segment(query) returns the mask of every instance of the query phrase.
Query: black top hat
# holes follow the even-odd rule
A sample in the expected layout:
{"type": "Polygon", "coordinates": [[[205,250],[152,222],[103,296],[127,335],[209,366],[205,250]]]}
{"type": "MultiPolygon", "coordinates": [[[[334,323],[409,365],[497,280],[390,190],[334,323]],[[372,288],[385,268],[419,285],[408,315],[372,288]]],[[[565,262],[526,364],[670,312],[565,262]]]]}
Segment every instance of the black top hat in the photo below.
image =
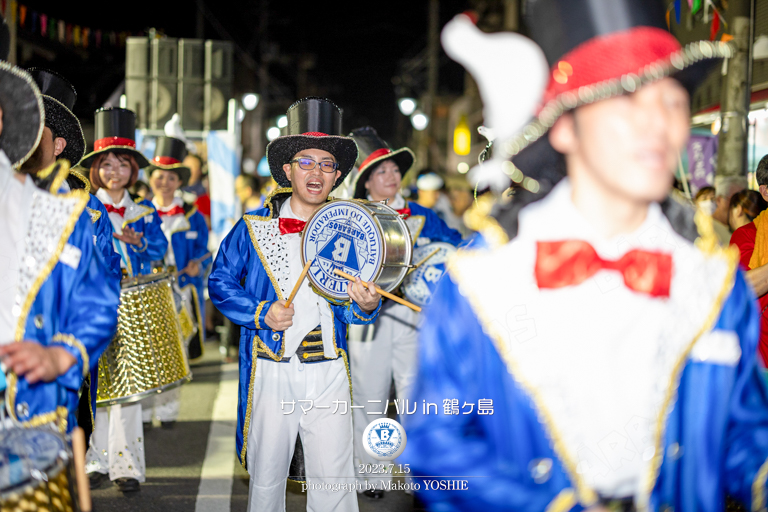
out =
{"type": "Polygon", "coordinates": [[[110,152],[133,155],[140,168],[148,167],[149,161],[136,149],[135,134],[136,115],[130,110],[119,108],[106,108],[95,111],[95,132],[94,151],[85,156],[81,162],[82,167],[89,167],[97,155],[110,152]]]}
{"type": "Polygon", "coordinates": [[[353,167],[358,155],[357,147],[353,139],[341,135],[341,109],[329,100],[315,97],[308,97],[294,103],[287,111],[288,126],[288,134],[274,139],[267,147],[266,154],[272,176],[281,187],[291,187],[282,166],[287,163],[300,151],[311,148],[323,150],[332,154],[337,160],[341,174],[333,186],[334,190],[341,184],[353,167]]]}
{"type": "Polygon", "coordinates": [[[67,144],[64,150],[58,157],[68,160],[72,166],[76,166],[85,154],[86,144],[85,138],[79,121],[72,111],[77,97],[76,91],[70,82],[59,74],[49,70],[34,68],[29,68],[29,72],[37,84],[42,94],[45,111],[45,124],[54,132],[55,136],[64,138],[67,144]]]}
{"type": "Polygon", "coordinates": [[[408,147],[392,150],[384,140],[380,138],[373,127],[367,126],[352,131],[350,135],[356,142],[360,151],[359,169],[353,186],[354,198],[363,199],[367,196],[365,185],[371,172],[382,162],[386,160],[392,160],[397,164],[403,176],[410,170],[415,161],[415,155],[408,147]]]}
{"type": "Polygon", "coordinates": [[[175,172],[179,177],[182,183],[182,187],[187,185],[191,172],[189,168],[183,164],[183,159],[188,155],[185,142],[177,138],[166,136],[161,136],[157,138],[154,156],[147,169],[147,174],[151,176],[152,170],[159,169],[175,172]]]}
{"type": "Polygon", "coordinates": [[[24,163],[34,152],[42,136],[45,116],[42,96],[32,77],[25,71],[5,61],[0,61],[0,108],[2,108],[2,133],[0,133],[0,149],[4,151],[13,166],[17,167],[24,163]]]}
{"type": "MultiPolygon", "coordinates": [[[[676,78],[691,92],[715,59],[734,55],[733,47],[727,43],[703,41],[694,42],[682,48],[677,40],[666,28],[664,5],[658,0],[528,0],[526,12],[526,20],[532,39],[541,46],[551,67],[548,85],[543,97],[543,106],[534,120],[525,127],[518,136],[493,151],[502,151],[505,156],[514,157],[542,137],[562,114],[577,107],[626,93],[631,93],[643,85],[668,76],[676,78]]],[[[520,167],[524,173],[535,178],[540,169],[520,167]]]]}

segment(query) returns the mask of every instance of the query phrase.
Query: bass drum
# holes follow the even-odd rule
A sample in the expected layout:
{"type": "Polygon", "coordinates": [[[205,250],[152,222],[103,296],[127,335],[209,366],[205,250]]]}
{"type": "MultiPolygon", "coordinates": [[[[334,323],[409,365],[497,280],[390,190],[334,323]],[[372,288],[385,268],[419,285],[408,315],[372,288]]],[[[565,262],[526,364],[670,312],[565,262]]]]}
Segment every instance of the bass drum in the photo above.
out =
{"type": "Polygon", "coordinates": [[[426,306],[430,303],[432,295],[440,279],[444,274],[448,259],[458,250],[453,245],[442,242],[434,242],[414,249],[413,263],[418,265],[404,280],[401,289],[406,299],[411,302],[422,307],[426,306]]]}
{"type": "Polygon", "coordinates": [[[0,512],[44,510],[50,511],[77,512],[80,508],[76,491],[75,473],[72,452],[66,439],[54,430],[46,428],[11,428],[0,433],[0,512]]]}
{"type": "Polygon", "coordinates": [[[357,200],[333,200],[318,209],[306,224],[302,234],[302,265],[313,259],[307,276],[316,292],[335,304],[348,301],[347,286],[348,280],[333,273],[337,269],[368,282],[372,281],[384,290],[390,292],[401,283],[410,266],[413,249],[413,241],[406,223],[394,209],[382,203],[357,200]]]}
{"type": "Polygon", "coordinates": [[[179,386],[192,379],[172,290],[172,279],[168,274],[160,273],[127,279],[122,282],[121,301],[118,311],[118,328],[115,338],[99,360],[97,407],[135,402],[153,394],[179,386]]]}

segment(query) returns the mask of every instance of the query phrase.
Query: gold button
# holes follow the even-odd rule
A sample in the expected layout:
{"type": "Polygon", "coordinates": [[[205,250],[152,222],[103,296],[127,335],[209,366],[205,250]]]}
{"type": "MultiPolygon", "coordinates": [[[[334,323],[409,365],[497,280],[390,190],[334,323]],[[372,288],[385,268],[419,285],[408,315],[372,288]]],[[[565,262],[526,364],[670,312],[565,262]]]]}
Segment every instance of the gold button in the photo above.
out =
{"type": "Polygon", "coordinates": [[[303,356],[304,359],[307,359],[309,357],[308,354],[309,353],[304,353],[303,356]]]}
{"type": "Polygon", "coordinates": [[[304,347],[308,346],[308,342],[307,341],[303,341],[302,344],[304,347]]]}

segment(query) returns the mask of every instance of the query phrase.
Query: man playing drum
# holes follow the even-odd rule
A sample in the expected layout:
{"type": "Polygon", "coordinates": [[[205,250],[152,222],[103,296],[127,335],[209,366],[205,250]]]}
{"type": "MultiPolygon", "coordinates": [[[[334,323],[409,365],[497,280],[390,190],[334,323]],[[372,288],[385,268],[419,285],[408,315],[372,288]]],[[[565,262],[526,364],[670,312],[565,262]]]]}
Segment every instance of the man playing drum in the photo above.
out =
{"type": "MultiPolygon", "coordinates": [[[[249,510],[285,510],[286,479],[299,434],[303,446],[307,483],[354,484],[351,407],[346,352],[346,324],[373,323],[380,309],[380,295],[359,279],[347,286],[351,302],[333,305],[302,282],[292,304],[286,308],[286,300],[302,274],[300,233],[307,220],[326,201],[331,191],[340,185],[353,166],[358,152],[354,141],[341,134],[341,110],[326,99],[308,98],[297,102],[287,110],[289,134],[273,140],[266,149],[272,176],[280,186],[268,199],[264,207],[245,215],[223,241],[209,277],[209,292],[214,305],[235,324],[241,325],[237,448],[241,463],[250,472],[249,510]]],[[[356,493],[308,489],[307,506],[310,510],[357,511],[356,493]]]]}
{"type": "MultiPolygon", "coordinates": [[[[370,422],[385,417],[385,413],[375,414],[375,410],[384,411],[383,405],[389,400],[390,386],[394,378],[398,401],[410,398],[410,390],[416,376],[417,364],[417,326],[420,314],[405,306],[387,299],[375,324],[350,329],[350,360],[352,372],[354,403],[368,407],[354,410],[353,414],[356,468],[360,464],[374,464],[379,462],[366,452],[362,443],[364,430],[370,422]]],[[[352,136],[366,155],[360,166],[353,189],[355,198],[386,202],[404,216],[416,248],[436,241],[458,245],[462,238],[460,233],[450,228],[433,211],[414,202],[406,201],[400,193],[402,177],[413,167],[415,156],[409,148],[391,150],[371,126],[353,130],[352,136]]],[[[363,494],[374,499],[383,498],[382,482],[391,481],[392,474],[375,474],[363,494]]],[[[366,476],[358,475],[358,481],[365,487],[366,476]]]]}

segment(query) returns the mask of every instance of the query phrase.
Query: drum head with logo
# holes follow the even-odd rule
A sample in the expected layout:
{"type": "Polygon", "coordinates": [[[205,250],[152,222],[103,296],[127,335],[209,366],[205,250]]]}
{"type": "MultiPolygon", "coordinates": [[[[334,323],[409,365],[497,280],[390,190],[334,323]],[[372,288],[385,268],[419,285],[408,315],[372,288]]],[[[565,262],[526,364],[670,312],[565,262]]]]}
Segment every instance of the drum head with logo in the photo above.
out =
{"type": "Polygon", "coordinates": [[[404,278],[402,289],[406,299],[422,307],[429,304],[433,293],[439,281],[446,269],[446,263],[450,256],[456,252],[456,248],[451,244],[440,242],[435,242],[414,249],[413,262],[417,264],[428,258],[404,278]]]}
{"type": "Polygon", "coordinates": [[[357,202],[339,200],[330,202],[319,209],[307,223],[303,231],[302,240],[302,264],[314,259],[307,276],[311,283],[320,294],[334,301],[348,301],[347,286],[348,280],[335,274],[336,269],[368,282],[375,281],[381,267],[384,256],[384,247],[380,229],[368,209],[357,202]]]}
{"type": "Polygon", "coordinates": [[[67,446],[63,438],[52,431],[41,429],[12,429],[2,432],[0,439],[0,495],[13,491],[20,485],[24,485],[33,480],[40,480],[50,473],[52,468],[56,466],[61,459],[61,454],[67,454],[67,446]]]}

